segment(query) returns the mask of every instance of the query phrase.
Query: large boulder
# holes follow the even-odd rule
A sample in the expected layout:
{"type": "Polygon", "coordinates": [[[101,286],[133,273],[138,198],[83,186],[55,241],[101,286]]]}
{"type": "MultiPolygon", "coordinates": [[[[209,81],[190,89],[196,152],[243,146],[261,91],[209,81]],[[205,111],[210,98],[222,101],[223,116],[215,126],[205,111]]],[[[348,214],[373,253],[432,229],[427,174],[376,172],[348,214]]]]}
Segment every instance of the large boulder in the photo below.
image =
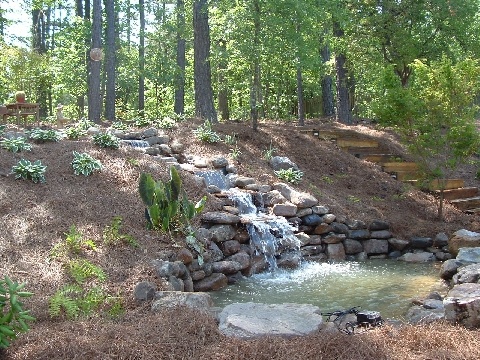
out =
{"type": "Polygon", "coordinates": [[[460,248],[456,257],[457,260],[462,262],[465,263],[480,263],[480,247],[476,247],[472,248],[462,247],[464,248],[460,248]]]}
{"type": "Polygon", "coordinates": [[[294,204],[299,208],[306,208],[314,206],[318,204],[318,200],[312,195],[308,193],[300,192],[295,190],[288,185],[283,183],[275,183],[273,186],[274,189],[278,191],[289,201],[294,204]]]}
{"type": "Polygon", "coordinates": [[[410,253],[406,253],[398,258],[398,260],[401,260],[406,262],[419,263],[435,261],[436,259],[435,255],[433,253],[421,251],[421,252],[410,253]]]}
{"type": "Polygon", "coordinates": [[[155,299],[151,306],[152,311],[158,311],[165,308],[169,308],[179,306],[185,306],[196,309],[207,311],[213,306],[213,301],[208,293],[200,292],[192,293],[192,292],[162,291],[157,291],[155,294],[155,299]]]}
{"type": "Polygon", "coordinates": [[[469,247],[480,247],[480,233],[469,231],[465,229],[462,229],[455,232],[449,241],[449,251],[453,256],[457,256],[460,248],[469,247]]]}
{"type": "Polygon", "coordinates": [[[281,170],[287,170],[291,168],[295,169],[293,170],[298,170],[298,166],[292,161],[287,157],[275,156],[270,159],[269,163],[272,168],[276,171],[281,170]]]}
{"type": "Polygon", "coordinates": [[[441,278],[445,280],[449,280],[456,274],[459,267],[463,265],[463,263],[455,259],[449,259],[442,264],[439,274],[441,278]]]}
{"type": "Polygon", "coordinates": [[[265,336],[278,336],[287,337],[308,335],[319,331],[322,324],[322,318],[320,310],[317,306],[306,304],[263,304],[262,303],[237,303],[226,306],[219,315],[219,330],[227,336],[247,339],[265,336]]]}
{"type": "Polygon", "coordinates": [[[448,292],[447,296],[444,300],[445,312],[445,316],[446,320],[463,325],[469,328],[478,327],[480,326],[480,284],[468,283],[456,285],[448,292]]]}
{"type": "Polygon", "coordinates": [[[463,266],[459,268],[457,273],[453,276],[453,280],[452,278],[454,284],[471,283],[478,283],[480,279],[480,264],[476,263],[478,264],[473,264],[465,266],[463,266]]]}

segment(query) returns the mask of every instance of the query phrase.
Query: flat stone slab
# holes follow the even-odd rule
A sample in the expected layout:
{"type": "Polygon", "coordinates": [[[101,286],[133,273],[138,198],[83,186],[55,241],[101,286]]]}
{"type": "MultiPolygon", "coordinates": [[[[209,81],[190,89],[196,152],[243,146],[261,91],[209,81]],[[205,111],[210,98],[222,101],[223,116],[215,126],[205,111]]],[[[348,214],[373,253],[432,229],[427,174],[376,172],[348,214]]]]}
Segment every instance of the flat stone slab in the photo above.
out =
{"type": "Polygon", "coordinates": [[[250,303],[236,303],[226,306],[223,311],[219,314],[219,330],[226,336],[248,339],[256,338],[264,336],[279,336],[283,337],[304,336],[319,331],[322,325],[322,318],[320,309],[316,306],[308,304],[294,304],[290,303],[282,304],[265,304],[248,302],[250,303]]]}

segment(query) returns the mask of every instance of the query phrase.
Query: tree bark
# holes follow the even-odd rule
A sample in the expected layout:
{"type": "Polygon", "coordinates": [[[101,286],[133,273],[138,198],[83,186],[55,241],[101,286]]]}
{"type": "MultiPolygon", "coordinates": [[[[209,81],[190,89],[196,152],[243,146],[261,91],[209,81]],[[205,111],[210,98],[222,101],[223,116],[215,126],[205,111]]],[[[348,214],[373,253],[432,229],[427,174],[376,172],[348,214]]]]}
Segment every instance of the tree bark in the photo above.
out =
{"type": "MultiPolygon", "coordinates": [[[[336,84],[337,91],[336,107],[336,111],[337,121],[348,125],[353,123],[353,121],[350,109],[350,105],[348,85],[348,72],[345,65],[346,63],[346,55],[339,51],[335,57],[336,77],[337,75],[336,84]]],[[[334,22],[334,35],[337,37],[342,37],[344,33],[340,26],[337,22],[334,22]]]]}
{"type": "Polygon", "coordinates": [[[299,61],[298,60],[297,67],[297,96],[298,118],[298,125],[300,126],[304,126],[305,120],[304,96],[303,93],[303,83],[301,66],[299,61]]]}
{"type": "Polygon", "coordinates": [[[144,115],[145,101],[145,74],[144,76],[145,68],[145,11],[144,0],[139,0],[139,11],[140,23],[139,46],[138,50],[139,54],[139,68],[138,91],[138,106],[139,114],[144,115]]]}
{"type": "Polygon", "coordinates": [[[116,95],[115,91],[116,75],[115,68],[116,70],[116,59],[115,36],[115,8],[114,0],[105,0],[106,22],[106,52],[105,60],[106,82],[105,111],[105,118],[111,121],[115,121],[115,103],[116,95]]]}
{"type": "MultiPolygon", "coordinates": [[[[101,83],[101,61],[93,61],[90,57],[90,69],[88,89],[88,115],[90,120],[96,123],[100,123],[101,117],[101,102],[102,104],[100,87],[101,83]]],[[[101,16],[101,0],[93,0],[92,36],[91,45],[91,49],[96,48],[101,48],[102,21],[101,16]]]]}
{"type": "Polygon", "coordinates": [[[255,132],[258,127],[258,118],[259,96],[261,87],[260,80],[260,69],[259,56],[260,32],[261,28],[260,19],[260,5],[258,0],[254,0],[253,5],[254,34],[253,43],[253,64],[252,68],[253,74],[253,81],[251,86],[250,95],[250,114],[252,123],[252,127],[255,132]]]}
{"type": "Polygon", "coordinates": [[[194,78],[195,106],[196,116],[210,121],[214,123],[218,122],[217,116],[213,100],[213,92],[211,78],[211,70],[209,58],[210,54],[210,31],[208,21],[208,0],[195,0],[193,5],[194,7],[193,19],[194,33],[194,78]]]}
{"type": "Polygon", "coordinates": [[[177,14],[177,43],[176,62],[177,66],[176,79],[175,95],[174,106],[174,112],[180,115],[184,113],[185,95],[185,85],[186,51],[185,28],[185,4],[184,0],[177,0],[177,4],[176,8],[177,14]]]}
{"type": "MultiPolygon", "coordinates": [[[[334,98],[333,93],[333,82],[332,77],[328,74],[324,74],[321,79],[322,99],[322,104],[323,114],[326,116],[331,116],[335,114],[334,98]]],[[[331,56],[330,48],[328,44],[324,44],[321,48],[320,53],[323,64],[327,64],[330,60],[331,56]]]]}

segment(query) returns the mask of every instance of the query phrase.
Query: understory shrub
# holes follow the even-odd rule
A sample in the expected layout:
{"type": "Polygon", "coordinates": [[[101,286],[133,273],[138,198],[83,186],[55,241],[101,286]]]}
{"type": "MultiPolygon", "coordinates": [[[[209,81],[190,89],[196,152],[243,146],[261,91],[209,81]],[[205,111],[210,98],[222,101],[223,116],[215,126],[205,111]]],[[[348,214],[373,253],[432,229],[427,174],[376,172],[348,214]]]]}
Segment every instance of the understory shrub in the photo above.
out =
{"type": "Polygon", "coordinates": [[[193,131],[196,137],[203,142],[210,143],[216,143],[221,141],[221,139],[219,135],[212,128],[212,123],[209,121],[205,121],[203,125],[201,125],[196,129],[193,131]]]}
{"type": "Polygon", "coordinates": [[[7,348],[10,344],[11,340],[15,340],[18,333],[26,332],[30,329],[27,323],[35,320],[35,318],[30,315],[30,310],[24,310],[24,304],[19,300],[34,295],[30,292],[22,291],[26,284],[20,284],[16,281],[12,281],[9,277],[5,276],[4,279],[0,280],[0,348],[7,348]]]}
{"type": "Polygon", "coordinates": [[[29,138],[39,143],[46,142],[55,142],[60,141],[62,137],[60,133],[56,131],[51,129],[47,130],[46,130],[38,128],[31,130],[29,133],[29,138]]]}
{"type": "Polygon", "coordinates": [[[80,153],[73,151],[74,158],[71,164],[73,168],[75,175],[82,175],[87,176],[91,175],[95,171],[100,171],[102,168],[101,162],[90,155],[86,153],[80,153]]]}
{"type": "Polygon", "coordinates": [[[118,149],[119,147],[119,138],[109,133],[103,133],[99,134],[93,135],[93,143],[97,145],[104,148],[118,149]]]}
{"type": "Polygon", "coordinates": [[[290,169],[283,169],[275,171],[274,172],[277,177],[282,180],[290,183],[295,184],[299,182],[302,178],[303,176],[303,172],[299,170],[297,170],[293,168],[288,168],[290,169]]]}
{"type": "Polygon", "coordinates": [[[45,176],[46,166],[43,165],[40,160],[37,160],[33,163],[25,159],[21,159],[17,164],[12,167],[12,171],[15,175],[15,179],[22,179],[27,180],[29,179],[36,183],[40,182],[43,183],[45,182],[45,176]]]}
{"type": "Polygon", "coordinates": [[[0,142],[0,146],[5,149],[14,153],[19,152],[25,150],[25,151],[29,151],[31,150],[31,146],[32,145],[27,142],[25,137],[17,137],[9,139],[4,139],[0,142]]]}

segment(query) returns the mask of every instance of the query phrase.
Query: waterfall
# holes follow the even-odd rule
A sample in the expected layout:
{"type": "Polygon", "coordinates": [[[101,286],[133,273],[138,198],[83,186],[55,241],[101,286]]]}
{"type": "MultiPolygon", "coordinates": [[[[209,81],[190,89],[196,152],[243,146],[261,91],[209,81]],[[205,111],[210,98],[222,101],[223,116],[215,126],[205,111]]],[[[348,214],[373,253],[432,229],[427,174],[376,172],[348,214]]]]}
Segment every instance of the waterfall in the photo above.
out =
{"type": "Polygon", "coordinates": [[[300,242],[296,237],[294,233],[296,229],[283,217],[259,212],[257,208],[253,203],[251,194],[237,189],[230,189],[228,192],[229,198],[232,199],[239,212],[242,222],[246,223],[247,230],[249,234],[251,243],[255,248],[256,254],[263,254],[269,265],[270,270],[275,270],[277,267],[277,257],[282,250],[298,250],[300,247],[300,242]]]}
{"type": "Polygon", "coordinates": [[[130,147],[139,148],[146,148],[150,146],[150,145],[147,141],[143,140],[122,140],[119,142],[123,145],[132,146],[130,147]]]}

